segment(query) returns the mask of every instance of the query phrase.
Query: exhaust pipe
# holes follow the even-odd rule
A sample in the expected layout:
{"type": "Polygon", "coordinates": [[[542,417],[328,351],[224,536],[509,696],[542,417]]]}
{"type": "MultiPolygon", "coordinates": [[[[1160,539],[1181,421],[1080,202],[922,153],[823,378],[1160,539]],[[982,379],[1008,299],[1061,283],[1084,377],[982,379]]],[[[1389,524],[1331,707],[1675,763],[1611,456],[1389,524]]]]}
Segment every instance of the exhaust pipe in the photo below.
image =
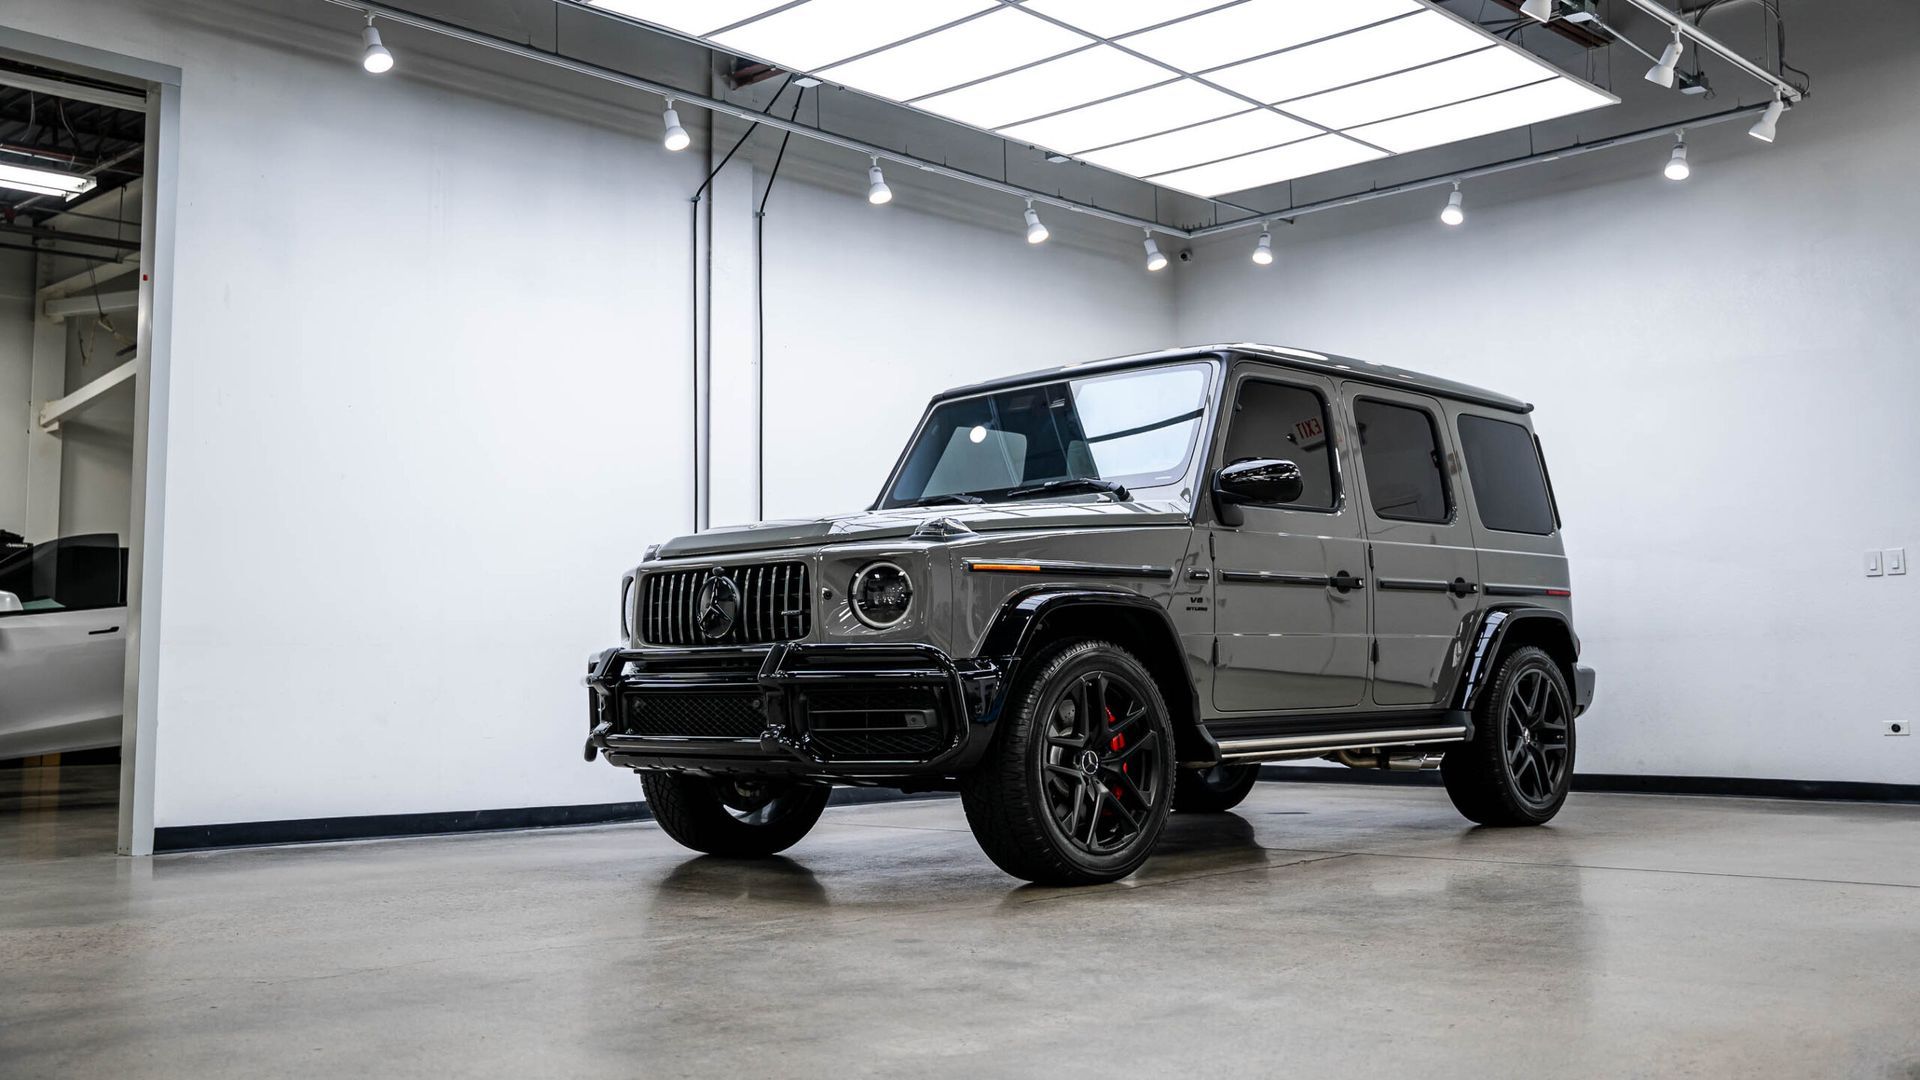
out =
{"type": "Polygon", "coordinates": [[[1417,771],[1439,768],[1445,754],[1411,753],[1390,753],[1380,750],[1341,750],[1324,756],[1329,760],[1357,769],[1377,769],[1393,771],[1417,771]]]}

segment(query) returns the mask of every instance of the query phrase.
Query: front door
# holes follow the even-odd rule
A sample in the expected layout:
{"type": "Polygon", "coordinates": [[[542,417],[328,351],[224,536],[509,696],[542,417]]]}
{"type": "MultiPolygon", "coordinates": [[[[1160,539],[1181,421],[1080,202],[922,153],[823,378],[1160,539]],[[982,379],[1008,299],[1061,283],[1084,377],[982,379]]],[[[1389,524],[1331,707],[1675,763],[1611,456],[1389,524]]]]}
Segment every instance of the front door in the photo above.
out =
{"type": "Polygon", "coordinates": [[[1371,553],[1370,588],[1375,648],[1372,701],[1379,706],[1435,706],[1449,689],[1447,674],[1460,660],[1452,655],[1479,603],[1478,562],[1472,534],[1456,490],[1459,473],[1436,400],[1364,384],[1345,383],[1343,393],[1354,428],[1352,456],[1359,468],[1361,509],[1371,553]]]}
{"type": "Polygon", "coordinates": [[[1292,460],[1301,470],[1305,487],[1299,500],[1281,507],[1242,506],[1243,523],[1235,527],[1216,521],[1211,529],[1217,659],[1213,694],[1215,709],[1226,713],[1259,714],[1340,709],[1363,702],[1367,662],[1367,621],[1364,542],[1357,508],[1343,488],[1330,381],[1253,363],[1235,367],[1224,400],[1232,403],[1213,468],[1248,459],[1292,460]]]}

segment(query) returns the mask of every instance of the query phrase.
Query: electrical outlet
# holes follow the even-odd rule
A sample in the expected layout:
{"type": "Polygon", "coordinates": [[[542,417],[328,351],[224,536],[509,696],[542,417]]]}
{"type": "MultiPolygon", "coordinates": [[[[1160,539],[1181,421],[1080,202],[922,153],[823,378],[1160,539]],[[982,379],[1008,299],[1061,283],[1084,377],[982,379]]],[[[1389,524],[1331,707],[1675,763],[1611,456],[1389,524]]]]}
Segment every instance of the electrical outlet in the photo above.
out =
{"type": "Polygon", "coordinates": [[[1910,721],[1896,720],[1883,721],[1884,734],[1888,736],[1906,736],[1911,734],[1914,726],[1910,721]]]}
{"type": "Polygon", "coordinates": [[[1903,575],[1907,573],[1907,565],[1906,552],[1904,548],[1887,549],[1884,553],[1884,562],[1886,573],[1890,575],[1903,575]]]}
{"type": "Polygon", "coordinates": [[[1865,573],[1867,577],[1879,577],[1883,575],[1882,551],[1876,549],[1865,552],[1865,573]]]}

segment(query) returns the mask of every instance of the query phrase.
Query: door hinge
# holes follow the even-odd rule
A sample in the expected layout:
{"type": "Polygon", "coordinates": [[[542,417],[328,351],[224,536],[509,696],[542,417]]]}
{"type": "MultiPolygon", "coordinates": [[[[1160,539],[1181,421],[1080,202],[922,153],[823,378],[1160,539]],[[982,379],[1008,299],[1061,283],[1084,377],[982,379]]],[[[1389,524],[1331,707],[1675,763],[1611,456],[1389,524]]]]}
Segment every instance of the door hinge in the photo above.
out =
{"type": "Polygon", "coordinates": [[[1210,667],[1218,668],[1219,662],[1219,642],[1217,637],[1212,641],[1210,655],[1210,667]]]}
{"type": "Polygon", "coordinates": [[[1371,662],[1377,666],[1380,659],[1379,641],[1375,638],[1371,645],[1371,662]]]}

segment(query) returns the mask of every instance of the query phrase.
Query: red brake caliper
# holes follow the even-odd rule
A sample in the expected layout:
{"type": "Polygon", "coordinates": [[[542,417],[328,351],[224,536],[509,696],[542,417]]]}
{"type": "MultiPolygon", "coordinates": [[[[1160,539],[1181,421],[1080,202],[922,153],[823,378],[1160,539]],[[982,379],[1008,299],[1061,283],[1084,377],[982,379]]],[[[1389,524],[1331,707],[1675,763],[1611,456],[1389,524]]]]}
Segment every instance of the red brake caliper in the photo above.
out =
{"type": "MultiPolygon", "coordinates": [[[[1116,733],[1110,738],[1110,751],[1117,753],[1125,747],[1126,743],[1123,735],[1116,733]]],[[[1110,727],[1118,722],[1109,707],[1106,711],[1106,718],[1110,727]]],[[[1117,787],[1111,791],[1116,799],[1121,798],[1121,791],[1117,787]]],[[[1121,772],[1127,773],[1129,769],[1129,763],[1123,763],[1121,772]]]]}

